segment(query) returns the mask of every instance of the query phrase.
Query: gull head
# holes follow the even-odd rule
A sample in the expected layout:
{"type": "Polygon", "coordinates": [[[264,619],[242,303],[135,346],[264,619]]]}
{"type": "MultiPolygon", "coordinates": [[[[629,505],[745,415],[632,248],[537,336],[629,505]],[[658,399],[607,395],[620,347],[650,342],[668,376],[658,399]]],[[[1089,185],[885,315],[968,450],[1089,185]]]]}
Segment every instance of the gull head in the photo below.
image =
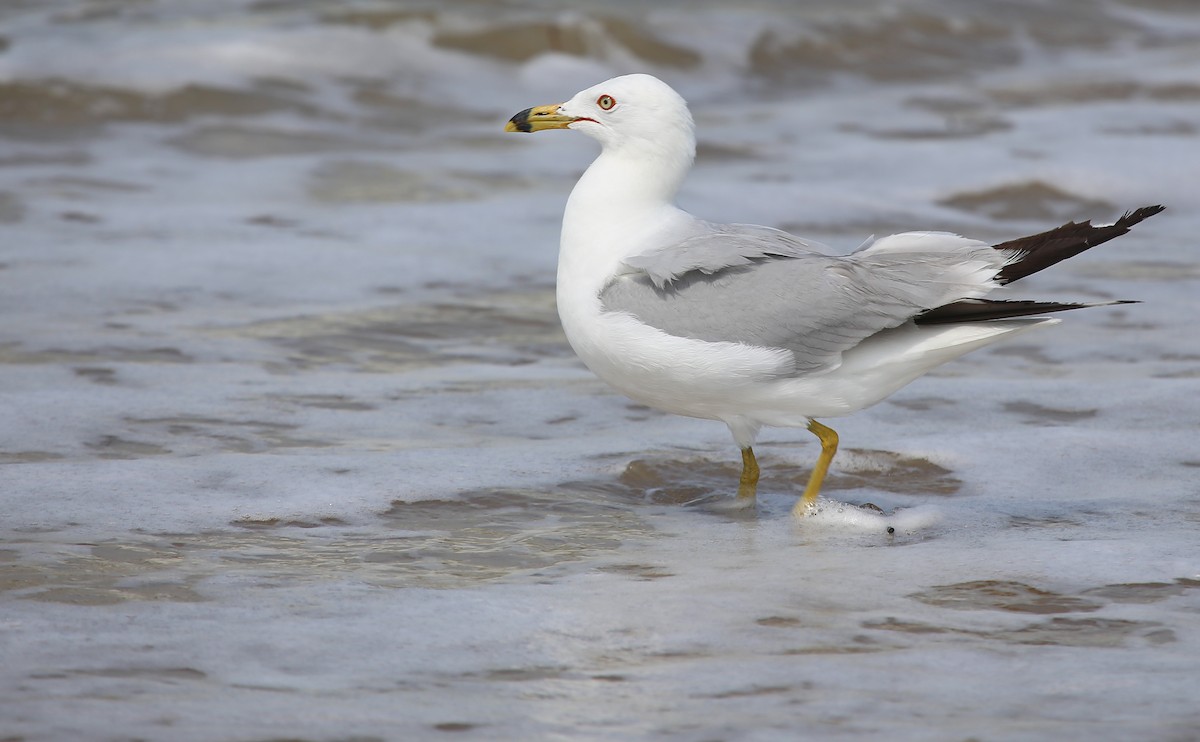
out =
{"type": "Polygon", "coordinates": [[[504,129],[510,132],[534,132],[552,129],[570,129],[579,131],[599,141],[606,151],[630,150],[643,153],[665,150],[685,152],[688,160],[694,155],[695,141],[693,121],[685,100],[669,86],[657,78],[646,74],[632,74],[613,78],[578,93],[566,102],[529,108],[514,115],[504,129]]]}

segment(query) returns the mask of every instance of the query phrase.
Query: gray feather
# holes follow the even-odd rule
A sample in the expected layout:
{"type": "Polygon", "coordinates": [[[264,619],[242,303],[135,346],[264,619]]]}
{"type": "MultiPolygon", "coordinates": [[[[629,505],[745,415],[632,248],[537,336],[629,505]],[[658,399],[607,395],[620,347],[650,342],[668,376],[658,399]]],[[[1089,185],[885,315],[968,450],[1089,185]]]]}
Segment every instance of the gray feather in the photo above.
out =
{"type": "Polygon", "coordinates": [[[765,258],[798,257],[804,255],[821,254],[827,248],[819,243],[802,240],[784,231],[756,225],[729,224],[725,225],[710,225],[711,231],[668,246],[626,259],[625,265],[645,273],[658,289],[693,270],[711,275],[723,269],[748,265],[755,260],[765,258]]]}
{"type": "Polygon", "coordinates": [[[777,249],[770,247],[773,235],[745,237],[724,232],[697,238],[624,262],[641,270],[617,276],[599,295],[605,310],[629,313],[642,322],[674,335],[712,342],[733,342],[792,351],[795,374],[810,373],[835,368],[841,362],[841,354],[877,332],[903,324],[919,314],[947,302],[948,284],[939,280],[946,254],[855,254],[839,257],[823,255],[795,240],[779,240],[777,249]]]}

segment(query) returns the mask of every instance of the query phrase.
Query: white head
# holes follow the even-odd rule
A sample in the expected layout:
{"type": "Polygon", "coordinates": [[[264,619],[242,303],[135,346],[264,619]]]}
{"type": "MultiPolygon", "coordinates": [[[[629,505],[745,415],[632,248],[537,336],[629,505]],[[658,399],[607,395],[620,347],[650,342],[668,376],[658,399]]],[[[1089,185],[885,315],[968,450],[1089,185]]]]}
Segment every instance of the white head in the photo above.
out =
{"type": "Polygon", "coordinates": [[[580,92],[562,104],[534,107],[516,114],[507,124],[506,131],[534,132],[549,129],[567,128],[580,131],[599,141],[606,152],[619,152],[640,156],[667,157],[690,164],[695,152],[695,138],[693,121],[685,100],[664,82],[648,74],[631,74],[611,79],[580,92]]]}

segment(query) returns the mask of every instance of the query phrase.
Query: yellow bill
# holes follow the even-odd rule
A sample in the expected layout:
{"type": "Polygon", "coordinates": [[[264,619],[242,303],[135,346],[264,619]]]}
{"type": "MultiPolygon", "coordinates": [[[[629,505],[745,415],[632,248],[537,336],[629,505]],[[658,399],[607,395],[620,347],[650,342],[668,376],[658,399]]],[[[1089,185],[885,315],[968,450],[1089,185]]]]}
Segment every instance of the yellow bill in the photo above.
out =
{"type": "Polygon", "coordinates": [[[562,104],[553,104],[529,108],[514,115],[507,123],[505,127],[505,132],[533,132],[551,129],[564,129],[580,118],[559,113],[562,104]]]}

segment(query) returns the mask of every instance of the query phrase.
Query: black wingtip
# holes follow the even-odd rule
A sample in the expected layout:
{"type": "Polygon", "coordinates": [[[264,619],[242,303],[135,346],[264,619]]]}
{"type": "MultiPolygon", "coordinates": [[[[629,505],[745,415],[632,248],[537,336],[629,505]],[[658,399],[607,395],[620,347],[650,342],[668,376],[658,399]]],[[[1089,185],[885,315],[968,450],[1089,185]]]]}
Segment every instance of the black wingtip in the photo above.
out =
{"type": "Polygon", "coordinates": [[[1118,225],[1128,229],[1146,219],[1164,211],[1166,207],[1164,205],[1158,204],[1143,207],[1127,212],[1118,220],[1114,226],[1118,225]]]}
{"type": "Polygon", "coordinates": [[[1165,205],[1146,206],[1127,212],[1111,225],[1093,226],[1090,221],[1069,223],[1045,232],[995,245],[995,249],[1011,251],[1019,257],[1002,269],[995,279],[1000,283],[1006,284],[1023,278],[1128,232],[1140,222],[1165,210],[1165,205]]]}
{"type": "Polygon", "coordinates": [[[1078,309],[1141,303],[1135,300],[1122,300],[1088,303],[1057,302],[1049,301],[968,299],[955,302],[930,310],[916,317],[914,321],[919,325],[956,324],[1035,316],[1078,309]]]}

